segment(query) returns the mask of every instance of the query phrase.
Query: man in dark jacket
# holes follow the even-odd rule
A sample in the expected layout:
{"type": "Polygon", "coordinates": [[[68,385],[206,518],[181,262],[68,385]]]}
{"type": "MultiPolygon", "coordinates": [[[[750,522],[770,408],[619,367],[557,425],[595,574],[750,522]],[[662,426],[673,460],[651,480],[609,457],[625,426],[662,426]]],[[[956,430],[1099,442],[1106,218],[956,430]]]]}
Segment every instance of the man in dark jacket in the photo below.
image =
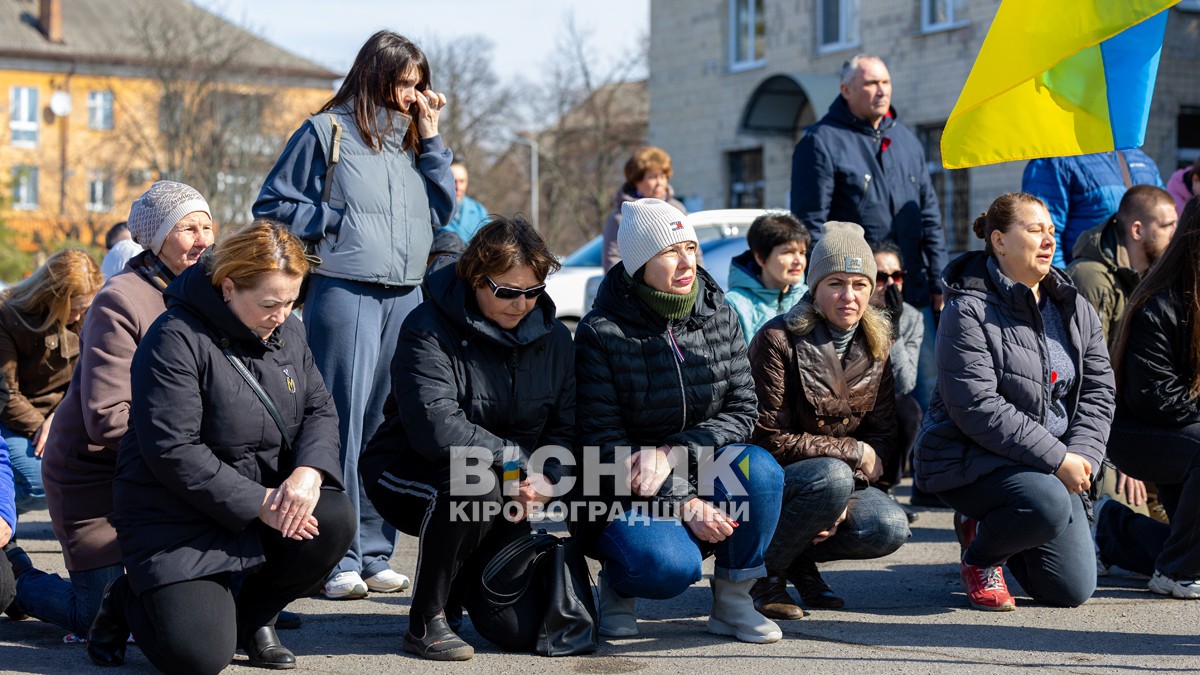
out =
{"type": "Polygon", "coordinates": [[[862,224],[868,240],[890,239],[899,243],[911,271],[917,273],[905,282],[905,300],[916,307],[940,310],[942,302],[937,278],[947,262],[938,202],[918,139],[898,120],[890,101],[892,87],[888,69],[879,57],[861,54],[844,63],[839,95],[822,119],[807,130],[793,154],[791,208],[819,241],[823,223],[834,219],[862,224]]]}
{"type": "Polygon", "coordinates": [[[1126,192],[1115,216],[1085,232],[1076,240],[1073,253],[1074,259],[1066,269],[1079,291],[1095,308],[1099,316],[1107,344],[1111,347],[1117,326],[1124,312],[1128,300],[1141,277],[1165,250],[1174,234],[1178,220],[1170,194],[1163,189],[1149,185],[1136,185],[1126,192]]]}

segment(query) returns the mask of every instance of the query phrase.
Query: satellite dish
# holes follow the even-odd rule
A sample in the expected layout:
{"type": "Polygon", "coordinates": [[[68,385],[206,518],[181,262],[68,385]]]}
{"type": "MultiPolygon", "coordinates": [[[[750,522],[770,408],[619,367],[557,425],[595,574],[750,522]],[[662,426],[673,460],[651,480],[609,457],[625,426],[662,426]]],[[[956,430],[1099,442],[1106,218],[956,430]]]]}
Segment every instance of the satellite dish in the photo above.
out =
{"type": "Polygon", "coordinates": [[[49,105],[50,111],[55,115],[59,117],[64,117],[70,115],[72,108],[72,100],[71,96],[68,92],[59,90],[53,93],[50,98],[49,105]]]}

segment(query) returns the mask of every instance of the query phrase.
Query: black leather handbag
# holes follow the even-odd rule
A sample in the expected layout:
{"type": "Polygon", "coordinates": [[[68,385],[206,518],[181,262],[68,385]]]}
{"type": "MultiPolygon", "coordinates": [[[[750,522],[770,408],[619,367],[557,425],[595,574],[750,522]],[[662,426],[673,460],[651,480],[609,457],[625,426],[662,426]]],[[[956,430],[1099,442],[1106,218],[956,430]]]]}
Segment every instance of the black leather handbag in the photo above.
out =
{"type": "Polygon", "coordinates": [[[579,546],[573,538],[561,538],[542,531],[520,535],[497,552],[485,566],[480,581],[467,595],[464,604],[477,631],[491,642],[508,651],[532,651],[545,656],[565,656],[592,653],[598,648],[597,615],[592,596],[590,574],[579,546]]]}

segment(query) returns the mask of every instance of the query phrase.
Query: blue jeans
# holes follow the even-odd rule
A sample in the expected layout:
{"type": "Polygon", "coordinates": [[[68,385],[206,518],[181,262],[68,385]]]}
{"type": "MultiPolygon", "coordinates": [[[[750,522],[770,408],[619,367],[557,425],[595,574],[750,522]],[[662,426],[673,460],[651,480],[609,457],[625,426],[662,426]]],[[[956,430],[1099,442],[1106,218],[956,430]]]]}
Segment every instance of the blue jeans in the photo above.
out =
{"type": "Polygon", "coordinates": [[[936,329],[931,305],[921,308],[924,325],[924,334],[919,356],[917,381],[914,390],[910,393],[923,410],[928,410],[930,401],[937,381],[937,368],[935,347],[936,343],[936,329]]]}
{"type": "Polygon", "coordinates": [[[1200,580],[1200,423],[1171,428],[1144,424],[1138,421],[1120,417],[1114,422],[1108,445],[1109,458],[1124,472],[1137,479],[1155,483],[1170,519],[1169,533],[1156,557],[1155,570],[1175,580],[1200,580]]]}
{"type": "Polygon", "coordinates": [[[1094,514],[1096,522],[1096,541],[1102,562],[1148,576],[1154,575],[1156,559],[1163,549],[1170,532],[1168,525],[1134,511],[1125,505],[1112,499],[1094,514]]]}
{"type": "Polygon", "coordinates": [[[737,444],[720,449],[719,453],[739,453],[730,465],[735,466],[748,460],[748,472],[734,471],[741,483],[741,496],[734,496],[718,478],[712,502],[726,510],[743,513],[732,535],[715,545],[700,541],[678,518],[656,519],[634,517],[615,520],[606,527],[599,540],[599,550],[608,582],[618,593],[630,597],[665,599],[677,596],[702,577],[702,562],[707,555],[716,554],[715,577],[736,582],[760,578],[766,575],[763,556],[778,521],[784,476],[778,464],[768,452],[757,446],[737,444]]]}
{"type": "Polygon", "coordinates": [[[15,506],[18,514],[46,508],[46,502],[41,473],[41,459],[34,454],[34,446],[30,437],[12,431],[0,423],[0,434],[8,445],[9,451],[9,460],[13,471],[15,492],[15,506]]]}
{"type": "Polygon", "coordinates": [[[330,575],[345,571],[357,571],[365,578],[386,570],[395,545],[396,530],[382,518],[366,495],[358,468],[359,457],[382,422],[383,402],[391,390],[390,364],[396,348],[401,326],[408,313],[421,302],[421,292],[414,288],[399,288],[312,275],[303,311],[307,336],[314,360],[335,403],[340,423],[341,457],[346,491],[358,519],[358,530],[347,553],[330,575]]]}
{"type": "Polygon", "coordinates": [[[975,540],[963,555],[963,562],[969,565],[984,567],[1006,564],[1023,589],[1036,601],[1052,606],[1075,607],[1090,599],[1096,585],[1095,553],[1082,496],[1068,493],[1062,483],[1053,475],[1020,466],[996,470],[972,484],[937,493],[944,502],[956,511],[978,521],[975,540]]]}
{"type": "Polygon", "coordinates": [[[877,488],[856,489],[853,471],[843,460],[827,457],[815,457],[794,462],[784,467],[784,492],[780,522],[766,554],[766,565],[772,573],[786,571],[796,559],[805,556],[817,562],[851,559],[872,559],[890,554],[909,540],[910,532],[906,516],[900,506],[877,488]],[[838,528],[834,536],[816,545],[811,544],[814,537],[834,523],[843,510],[847,510],[847,518],[838,528]]]}
{"type": "Polygon", "coordinates": [[[50,574],[34,568],[28,571],[17,580],[17,605],[25,613],[40,620],[57,625],[83,638],[87,637],[92,622],[98,610],[105,588],[109,582],[124,573],[121,564],[88,570],[70,572],[70,583],[56,574],[50,574]]]}

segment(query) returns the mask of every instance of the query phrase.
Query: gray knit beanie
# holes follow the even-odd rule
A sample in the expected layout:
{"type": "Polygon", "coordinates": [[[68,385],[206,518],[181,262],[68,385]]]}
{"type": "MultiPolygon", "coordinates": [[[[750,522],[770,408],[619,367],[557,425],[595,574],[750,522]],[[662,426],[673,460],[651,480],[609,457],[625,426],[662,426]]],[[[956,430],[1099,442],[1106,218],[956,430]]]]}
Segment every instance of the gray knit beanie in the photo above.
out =
{"type": "Polygon", "coordinates": [[[874,283],[877,269],[872,250],[865,240],[863,227],[855,223],[833,221],[823,224],[819,241],[813,248],[809,258],[807,281],[810,289],[815,289],[822,279],[830,274],[839,273],[860,274],[866,276],[874,283]]]}
{"type": "Polygon", "coordinates": [[[694,228],[687,222],[683,213],[669,203],[658,199],[646,198],[621,204],[622,217],[617,236],[618,246],[626,272],[632,275],[663,249],[685,241],[698,242],[694,228]]]}
{"type": "Polygon", "coordinates": [[[197,190],[185,184],[172,181],[161,180],[154,183],[143,195],[133,202],[128,220],[128,224],[133,240],[156,255],[160,253],[162,245],[167,235],[180,220],[192,212],[203,212],[211,216],[211,211],[207,202],[197,190]]]}

